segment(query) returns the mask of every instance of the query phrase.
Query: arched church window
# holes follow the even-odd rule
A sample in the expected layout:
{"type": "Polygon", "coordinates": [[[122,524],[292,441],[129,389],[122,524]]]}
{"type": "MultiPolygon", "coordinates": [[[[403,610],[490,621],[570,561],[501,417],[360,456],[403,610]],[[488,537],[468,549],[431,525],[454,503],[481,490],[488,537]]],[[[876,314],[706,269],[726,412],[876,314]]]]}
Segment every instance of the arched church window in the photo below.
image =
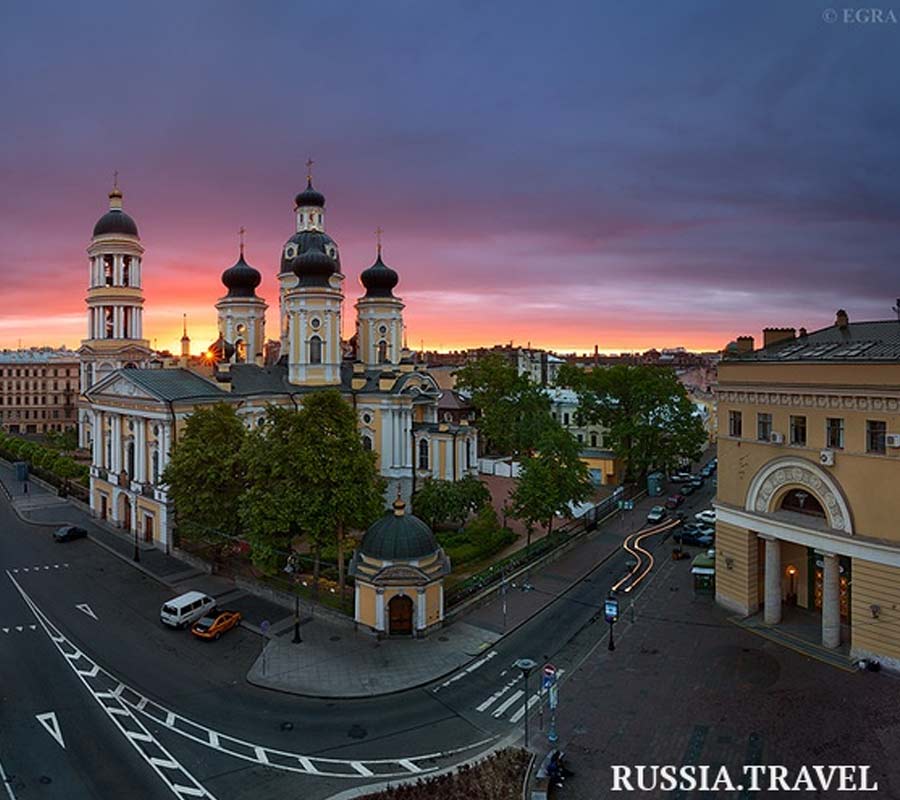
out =
{"type": "Polygon", "coordinates": [[[242,363],[246,362],[246,343],[242,340],[237,340],[235,343],[235,359],[237,363],[242,363]]]}
{"type": "Polygon", "coordinates": [[[371,437],[367,435],[363,435],[362,440],[363,448],[368,451],[371,451],[373,448],[373,443],[371,437]]]}
{"type": "Polygon", "coordinates": [[[386,341],[383,340],[378,343],[378,362],[383,364],[388,362],[388,350],[386,341]]]}
{"type": "Polygon", "coordinates": [[[154,484],[158,483],[159,477],[159,452],[158,448],[153,451],[151,460],[152,474],[152,481],[154,484]]]}
{"type": "Polygon", "coordinates": [[[131,256],[126,255],[123,256],[122,275],[122,286],[130,286],[130,270],[131,256]]]}
{"type": "Polygon", "coordinates": [[[429,441],[424,439],[419,442],[419,469],[429,469],[429,441]]]}
{"type": "Polygon", "coordinates": [[[467,439],[466,444],[466,463],[467,469],[472,467],[472,458],[471,460],[472,452],[471,441],[467,439]]]}
{"type": "Polygon", "coordinates": [[[105,338],[114,338],[114,320],[113,307],[109,306],[104,306],[105,330],[105,338]]]}
{"type": "Polygon", "coordinates": [[[135,473],[134,469],[135,465],[135,446],[133,441],[129,441],[126,447],[126,470],[129,477],[133,479],[135,473]]]}
{"type": "Polygon", "coordinates": [[[597,447],[597,434],[595,433],[591,433],[591,447],[597,447]]]}
{"type": "Polygon", "coordinates": [[[107,255],[103,257],[103,272],[105,285],[109,286],[113,285],[113,255],[107,255]]]}
{"type": "Polygon", "coordinates": [[[792,489],[781,499],[780,509],[822,518],[826,517],[824,509],[818,500],[810,493],[801,489],[792,489]]]}
{"type": "Polygon", "coordinates": [[[309,342],[309,364],[322,364],[322,340],[317,336],[313,336],[309,342]]]}

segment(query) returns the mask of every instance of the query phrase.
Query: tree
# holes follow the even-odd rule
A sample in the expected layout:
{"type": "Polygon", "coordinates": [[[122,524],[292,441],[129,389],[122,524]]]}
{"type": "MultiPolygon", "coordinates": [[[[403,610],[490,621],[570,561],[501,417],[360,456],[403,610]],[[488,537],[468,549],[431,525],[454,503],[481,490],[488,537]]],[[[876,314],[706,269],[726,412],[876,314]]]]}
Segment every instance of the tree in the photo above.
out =
{"type": "Polygon", "coordinates": [[[386,483],[376,470],[377,455],[363,446],[358,427],[357,415],[336,389],[330,389],[306,395],[298,415],[301,434],[301,450],[304,457],[303,484],[304,499],[299,520],[302,528],[317,544],[316,557],[318,562],[322,544],[332,540],[336,541],[338,560],[338,580],[342,601],[345,582],[344,548],[346,530],[354,528],[364,529],[383,513],[386,483]]]}
{"type": "Polygon", "coordinates": [[[239,508],[245,487],[246,473],[243,444],[247,434],[246,428],[231,404],[219,403],[209,407],[196,409],[187,419],[183,432],[173,447],[170,459],[161,477],[174,503],[179,533],[189,538],[202,538],[209,535],[210,531],[218,531],[234,537],[239,533],[239,508]]]}
{"type": "Polygon", "coordinates": [[[335,542],[338,553],[338,580],[343,598],[345,532],[352,528],[365,528],[383,512],[385,485],[376,468],[376,454],[363,448],[355,412],[335,389],[305,394],[300,411],[270,407],[263,425],[249,437],[245,448],[248,472],[248,487],[240,513],[253,549],[254,562],[269,569],[275,568],[288,550],[294,537],[303,534],[307,536],[313,553],[313,587],[318,592],[322,549],[335,542]]]}
{"type": "Polygon", "coordinates": [[[477,513],[492,500],[490,491],[477,477],[469,475],[458,481],[454,482],[436,479],[427,479],[413,498],[413,507],[416,515],[428,521],[433,529],[452,521],[463,525],[471,513],[477,513]]]}
{"type": "Polygon", "coordinates": [[[632,480],[639,479],[655,468],[669,470],[685,458],[693,460],[699,457],[706,439],[706,434],[683,385],[672,370],[653,366],[620,365],[585,371],[566,365],[560,371],[559,382],[576,390],[579,397],[578,419],[581,423],[601,424],[608,429],[607,439],[616,455],[625,461],[627,477],[632,480]]]}
{"type": "Polygon", "coordinates": [[[592,488],[587,467],[580,457],[580,448],[576,439],[559,425],[555,424],[544,431],[535,453],[523,459],[520,473],[511,497],[512,515],[525,523],[528,538],[527,547],[531,545],[531,535],[536,524],[544,524],[550,536],[555,515],[567,512],[570,504],[582,502],[590,496],[592,488]]]}
{"type": "Polygon", "coordinates": [[[527,375],[519,375],[516,367],[499,354],[492,354],[468,363],[455,373],[458,388],[470,393],[473,404],[479,412],[478,429],[485,437],[490,451],[505,455],[517,456],[531,451],[543,432],[553,421],[550,411],[550,398],[542,388],[532,383],[527,375]]]}
{"type": "Polygon", "coordinates": [[[251,559],[256,566],[267,571],[275,571],[283,566],[291,547],[291,540],[301,532],[299,523],[304,500],[303,489],[306,455],[302,450],[303,441],[298,414],[293,410],[269,406],[262,425],[248,433],[243,448],[243,458],[246,464],[246,489],[241,500],[239,515],[244,527],[244,534],[251,546],[251,559]]]}

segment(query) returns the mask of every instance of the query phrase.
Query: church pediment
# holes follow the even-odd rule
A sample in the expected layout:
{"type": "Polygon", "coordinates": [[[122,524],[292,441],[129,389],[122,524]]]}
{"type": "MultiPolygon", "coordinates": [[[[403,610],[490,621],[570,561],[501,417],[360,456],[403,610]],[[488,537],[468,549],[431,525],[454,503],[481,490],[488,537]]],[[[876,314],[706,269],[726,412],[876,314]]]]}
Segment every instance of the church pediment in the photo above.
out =
{"type": "Polygon", "coordinates": [[[156,402],[160,400],[119,373],[116,373],[98,384],[86,393],[86,397],[90,400],[98,401],[101,397],[110,398],[122,398],[156,402]]]}
{"type": "Polygon", "coordinates": [[[379,584],[406,585],[412,584],[417,585],[424,584],[429,582],[428,576],[423,572],[414,566],[401,564],[396,564],[385,567],[373,576],[372,581],[379,584]]]}

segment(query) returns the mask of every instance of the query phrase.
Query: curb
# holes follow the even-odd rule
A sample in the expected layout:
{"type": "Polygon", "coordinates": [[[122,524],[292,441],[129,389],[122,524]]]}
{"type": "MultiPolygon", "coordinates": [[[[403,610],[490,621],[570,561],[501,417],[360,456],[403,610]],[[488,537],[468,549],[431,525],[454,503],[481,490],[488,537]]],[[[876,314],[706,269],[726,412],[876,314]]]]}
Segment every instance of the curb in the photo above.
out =
{"type": "Polygon", "coordinates": [[[341,791],[333,795],[328,796],[325,800],[351,800],[399,786],[414,785],[421,780],[454,773],[462,766],[470,766],[478,763],[495,752],[512,746],[520,737],[513,733],[493,745],[470,758],[453,765],[418,776],[405,779],[368,784],[341,791]]]}

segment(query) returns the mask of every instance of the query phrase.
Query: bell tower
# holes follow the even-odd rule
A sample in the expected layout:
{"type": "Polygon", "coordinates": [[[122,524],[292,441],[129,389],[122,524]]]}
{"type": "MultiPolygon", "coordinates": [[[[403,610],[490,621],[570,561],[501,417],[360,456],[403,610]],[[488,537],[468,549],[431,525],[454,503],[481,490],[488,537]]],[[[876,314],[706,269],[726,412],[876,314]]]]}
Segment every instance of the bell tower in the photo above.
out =
{"type": "Polygon", "coordinates": [[[379,227],[376,231],[377,243],[377,255],[375,263],[361,273],[360,280],[367,293],[356,302],[357,316],[357,339],[358,343],[357,358],[368,368],[375,368],[385,365],[396,365],[400,363],[403,349],[403,313],[404,305],[400,299],[394,296],[393,291],[399,281],[398,273],[383,262],[382,255],[382,231],[379,227]]]}
{"type": "MultiPolygon", "coordinates": [[[[116,174],[113,188],[109,193],[109,210],[96,222],[87,252],[89,259],[89,278],[87,296],[87,336],[80,347],[80,388],[82,394],[117,368],[147,366],[152,353],[147,340],[143,338],[142,313],[144,301],[142,287],[142,259],[144,251],[134,219],[123,210],[123,193],[119,188],[116,174]]],[[[87,412],[83,407],[79,415],[79,439],[81,447],[87,447],[89,440],[87,412]]]]}
{"type": "Polygon", "coordinates": [[[217,303],[219,335],[225,341],[234,344],[234,352],[230,359],[234,363],[263,363],[263,349],[265,342],[265,313],[268,305],[255,292],[261,281],[261,274],[244,260],[244,238],[245,228],[240,228],[240,251],[239,260],[222,274],[222,281],[228,292],[217,303]]]}

